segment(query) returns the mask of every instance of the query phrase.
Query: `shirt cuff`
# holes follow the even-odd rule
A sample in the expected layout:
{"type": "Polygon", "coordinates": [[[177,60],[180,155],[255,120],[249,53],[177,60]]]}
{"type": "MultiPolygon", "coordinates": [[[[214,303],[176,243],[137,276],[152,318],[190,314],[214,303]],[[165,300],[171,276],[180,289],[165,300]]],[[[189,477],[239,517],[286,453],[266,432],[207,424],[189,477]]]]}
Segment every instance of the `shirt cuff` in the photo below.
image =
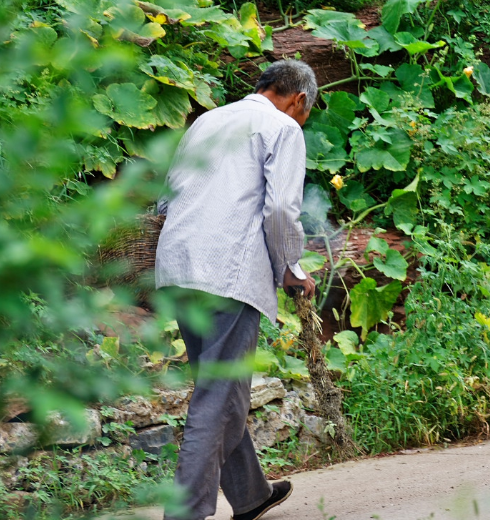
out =
{"type": "Polygon", "coordinates": [[[291,264],[287,264],[280,270],[281,274],[281,279],[280,283],[276,277],[276,279],[277,287],[282,288],[283,286],[284,275],[287,267],[289,267],[289,268],[293,274],[297,278],[301,280],[305,280],[307,277],[303,271],[299,263],[298,262],[291,264]]]}
{"type": "Polygon", "coordinates": [[[308,278],[307,277],[303,271],[299,263],[295,262],[297,263],[292,264],[288,264],[288,266],[293,274],[297,278],[301,280],[305,280],[308,278]]]}

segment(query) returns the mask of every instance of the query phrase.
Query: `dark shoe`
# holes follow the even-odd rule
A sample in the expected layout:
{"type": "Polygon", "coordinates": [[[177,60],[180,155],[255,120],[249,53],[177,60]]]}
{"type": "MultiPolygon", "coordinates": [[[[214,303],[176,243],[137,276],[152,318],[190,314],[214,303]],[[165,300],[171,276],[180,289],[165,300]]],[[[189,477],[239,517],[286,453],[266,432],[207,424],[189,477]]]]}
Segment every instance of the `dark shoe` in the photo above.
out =
{"type": "Polygon", "coordinates": [[[231,520],[257,520],[263,516],[266,512],[285,501],[292,493],[293,487],[292,483],[288,481],[280,481],[272,484],[273,492],[269,499],[261,505],[249,512],[233,516],[231,520]]]}

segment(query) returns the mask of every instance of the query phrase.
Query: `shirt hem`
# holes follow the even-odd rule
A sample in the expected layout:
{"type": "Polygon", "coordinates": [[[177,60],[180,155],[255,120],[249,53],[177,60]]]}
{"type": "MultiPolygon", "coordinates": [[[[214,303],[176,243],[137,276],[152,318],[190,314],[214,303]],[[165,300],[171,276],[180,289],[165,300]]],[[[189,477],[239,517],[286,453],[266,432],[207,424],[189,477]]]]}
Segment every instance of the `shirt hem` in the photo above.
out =
{"type": "Polygon", "coordinates": [[[242,302],[251,306],[263,314],[274,324],[277,320],[277,310],[275,314],[269,312],[265,308],[248,298],[236,295],[233,291],[222,291],[218,289],[208,287],[203,285],[192,283],[161,283],[155,289],[159,289],[163,287],[176,286],[186,289],[192,289],[205,292],[225,298],[230,298],[242,302]]]}

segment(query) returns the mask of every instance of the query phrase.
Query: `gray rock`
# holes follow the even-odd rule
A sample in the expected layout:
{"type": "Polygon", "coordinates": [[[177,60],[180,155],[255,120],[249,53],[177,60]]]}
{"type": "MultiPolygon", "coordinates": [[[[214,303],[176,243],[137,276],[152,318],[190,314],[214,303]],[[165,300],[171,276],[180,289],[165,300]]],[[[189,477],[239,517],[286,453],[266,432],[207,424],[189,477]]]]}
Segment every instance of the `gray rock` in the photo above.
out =
{"type": "Polygon", "coordinates": [[[98,410],[89,409],[85,409],[86,424],[84,430],[78,430],[58,413],[53,413],[51,417],[51,422],[50,426],[51,434],[51,443],[61,446],[76,446],[84,444],[94,445],[97,438],[102,435],[100,416],[98,410]]]}
{"type": "Polygon", "coordinates": [[[160,454],[161,448],[167,444],[176,444],[177,442],[174,426],[166,425],[161,425],[155,427],[149,428],[139,431],[135,434],[130,435],[130,445],[132,449],[141,449],[145,451],[156,455],[160,454]]]}
{"type": "Polygon", "coordinates": [[[312,437],[317,440],[324,444],[332,444],[332,439],[331,432],[333,432],[332,427],[334,428],[334,426],[323,418],[313,415],[305,415],[303,421],[304,428],[302,434],[302,438],[312,437]]]}
{"type": "Polygon", "coordinates": [[[12,489],[17,485],[21,478],[19,470],[20,468],[24,468],[28,466],[29,462],[28,457],[16,456],[12,455],[10,456],[0,457],[0,481],[2,482],[6,489],[12,489]]]}
{"type": "Polygon", "coordinates": [[[297,381],[293,380],[291,384],[291,389],[296,392],[298,396],[302,402],[305,408],[311,410],[317,410],[318,408],[317,402],[313,387],[310,382],[297,381]]]}
{"type": "Polygon", "coordinates": [[[286,391],[283,384],[279,378],[263,377],[255,374],[252,379],[251,398],[251,402],[250,409],[256,409],[276,399],[280,399],[286,396],[286,391]]]}
{"type": "Polygon", "coordinates": [[[132,397],[125,397],[118,400],[113,407],[113,416],[110,418],[116,422],[124,423],[128,421],[132,421],[135,428],[142,428],[154,425],[163,424],[162,415],[166,414],[181,418],[186,415],[189,401],[192,394],[192,387],[180,390],[155,390],[155,395],[149,398],[140,396],[132,397]]]}
{"type": "Polygon", "coordinates": [[[284,441],[290,437],[292,433],[296,433],[300,430],[302,421],[304,414],[299,398],[292,392],[287,394],[287,396],[282,404],[278,405],[277,409],[266,406],[249,415],[247,423],[255,448],[260,449],[263,447],[272,447],[278,442],[284,441]]]}
{"type": "Polygon", "coordinates": [[[21,450],[29,448],[35,445],[38,436],[33,424],[29,423],[13,422],[15,423],[5,423],[0,425],[0,453],[9,453],[16,450],[21,450]]]}

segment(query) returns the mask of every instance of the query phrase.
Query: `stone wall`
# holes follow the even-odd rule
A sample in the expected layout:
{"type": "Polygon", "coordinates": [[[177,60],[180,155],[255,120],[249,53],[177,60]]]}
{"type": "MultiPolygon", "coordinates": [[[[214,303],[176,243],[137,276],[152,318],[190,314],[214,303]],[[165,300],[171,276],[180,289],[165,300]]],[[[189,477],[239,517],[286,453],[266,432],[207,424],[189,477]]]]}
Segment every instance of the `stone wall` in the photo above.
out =
{"type": "MultiPolygon", "coordinates": [[[[26,416],[27,408],[16,403],[17,409],[22,412],[17,415],[6,413],[7,422],[0,423],[0,478],[7,489],[16,485],[18,469],[28,464],[28,458],[17,453],[27,450],[42,450],[54,445],[64,448],[75,448],[79,446],[100,450],[115,450],[112,446],[106,448],[98,441],[103,435],[103,424],[112,422],[122,424],[131,421],[135,430],[133,434],[116,436],[120,449],[130,455],[132,450],[141,449],[156,456],[167,443],[179,446],[192,387],[173,390],[155,389],[152,396],[142,396],[124,397],[109,406],[86,409],[86,429],[81,432],[74,431],[70,424],[58,414],[52,414],[48,437],[40,443],[35,425],[21,419],[26,416]]],[[[251,408],[248,419],[248,426],[256,448],[271,447],[294,436],[298,437],[301,443],[315,445],[329,442],[323,420],[313,413],[316,406],[311,383],[292,381],[285,383],[279,379],[255,375],[252,382],[251,408]]]]}

